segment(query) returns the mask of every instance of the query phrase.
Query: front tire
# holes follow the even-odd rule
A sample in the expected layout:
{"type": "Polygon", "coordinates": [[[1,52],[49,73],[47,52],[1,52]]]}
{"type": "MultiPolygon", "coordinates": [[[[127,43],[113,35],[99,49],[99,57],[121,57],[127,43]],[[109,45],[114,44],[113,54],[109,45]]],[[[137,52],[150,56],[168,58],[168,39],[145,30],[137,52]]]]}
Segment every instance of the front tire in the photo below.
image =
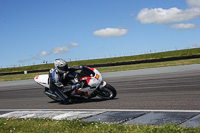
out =
{"type": "Polygon", "coordinates": [[[109,84],[107,84],[101,89],[100,89],[98,94],[96,95],[103,99],[107,100],[115,98],[115,97],[117,94],[116,89],[109,84]]]}

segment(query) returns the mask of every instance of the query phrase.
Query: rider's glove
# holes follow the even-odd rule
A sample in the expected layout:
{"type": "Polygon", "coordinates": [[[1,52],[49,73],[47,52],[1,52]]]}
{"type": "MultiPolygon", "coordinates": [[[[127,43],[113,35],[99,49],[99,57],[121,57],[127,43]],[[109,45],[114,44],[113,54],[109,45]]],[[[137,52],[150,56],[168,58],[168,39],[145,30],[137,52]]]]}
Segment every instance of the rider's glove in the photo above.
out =
{"type": "Polygon", "coordinates": [[[72,89],[79,89],[81,85],[79,84],[75,84],[77,85],[72,85],[72,89]]]}

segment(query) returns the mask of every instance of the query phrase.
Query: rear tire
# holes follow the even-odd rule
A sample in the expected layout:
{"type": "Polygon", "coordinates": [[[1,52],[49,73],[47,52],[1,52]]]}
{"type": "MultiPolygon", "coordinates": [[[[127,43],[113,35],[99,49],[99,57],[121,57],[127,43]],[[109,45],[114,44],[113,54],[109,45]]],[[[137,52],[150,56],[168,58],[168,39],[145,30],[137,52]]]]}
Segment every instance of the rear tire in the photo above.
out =
{"type": "Polygon", "coordinates": [[[109,84],[106,84],[103,88],[99,90],[101,92],[96,95],[103,99],[107,100],[115,98],[117,94],[116,89],[109,84]]]}

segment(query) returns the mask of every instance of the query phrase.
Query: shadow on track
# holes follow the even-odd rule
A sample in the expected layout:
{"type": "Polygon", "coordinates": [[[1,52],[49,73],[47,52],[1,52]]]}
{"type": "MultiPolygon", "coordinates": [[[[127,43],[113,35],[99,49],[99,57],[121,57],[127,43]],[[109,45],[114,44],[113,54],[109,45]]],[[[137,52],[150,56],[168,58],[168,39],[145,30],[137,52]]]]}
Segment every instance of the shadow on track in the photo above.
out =
{"type": "MultiPolygon", "coordinates": [[[[69,104],[64,104],[63,102],[55,101],[51,101],[47,103],[59,103],[61,105],[68,105],[77,104],[88,103],[92,103],[101,102],[108,101],[108,100],[104,99],[97,98],[95,99],[83,99],[79,98],[81,99],[74,99],[73,103],[69,104]]],[[[109,99],[110,102],[110,100],[117,100],[120,98],[113,98],[115,99],[109,99]]]]}

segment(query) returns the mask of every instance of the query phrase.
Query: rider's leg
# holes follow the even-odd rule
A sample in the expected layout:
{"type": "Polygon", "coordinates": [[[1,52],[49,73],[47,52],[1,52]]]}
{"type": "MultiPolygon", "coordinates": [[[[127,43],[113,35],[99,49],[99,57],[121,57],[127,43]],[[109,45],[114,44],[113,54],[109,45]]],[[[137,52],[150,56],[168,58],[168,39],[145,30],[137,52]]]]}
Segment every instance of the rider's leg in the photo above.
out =
{"type": "Polygon", "coordinates": [[[55,84],[53,81],[53,78],[51,74],[49,74],[49,86],[50,90],[60,98],[61,98],[61,100],[65,103],[69,103],[69,97],[62,92],[60,90],[55,84]]]}

